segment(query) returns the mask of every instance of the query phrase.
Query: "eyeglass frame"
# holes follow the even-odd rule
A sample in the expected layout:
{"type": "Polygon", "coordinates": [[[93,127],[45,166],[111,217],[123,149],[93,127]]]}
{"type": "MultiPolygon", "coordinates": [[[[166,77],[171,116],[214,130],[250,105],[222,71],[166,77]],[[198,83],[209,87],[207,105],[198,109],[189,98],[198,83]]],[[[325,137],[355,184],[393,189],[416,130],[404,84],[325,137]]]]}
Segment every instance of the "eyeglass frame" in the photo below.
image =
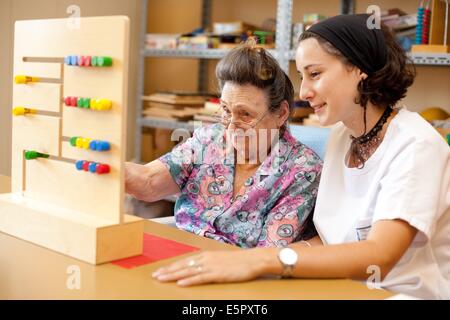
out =
{"type": "MultiPolygon", "coordinates": [[[[223,116],[221,115],[217,118],[220,118],[220,122],[225,126],[227,127],[232,123],[244,124],[247,128],[245,129],[252,129],[256,127],[271,111],[269,108],[267,111],[265,111],[263,115],[258,119],[257,119],[255,123],[250,125],[242,121],[231,121],[232,116],[230,116],[230,120],[224,120],[223,116]]],[[[253,119],[252,118],[252,123],[255,119],[257,118],[253,119]]]]}

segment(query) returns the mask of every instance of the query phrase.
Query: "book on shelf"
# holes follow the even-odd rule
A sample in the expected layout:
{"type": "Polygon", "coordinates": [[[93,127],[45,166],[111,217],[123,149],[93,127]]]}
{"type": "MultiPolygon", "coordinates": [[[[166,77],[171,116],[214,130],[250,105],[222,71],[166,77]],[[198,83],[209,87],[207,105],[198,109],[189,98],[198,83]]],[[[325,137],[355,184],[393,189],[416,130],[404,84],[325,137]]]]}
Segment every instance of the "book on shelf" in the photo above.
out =
{"type": "Polygon", "coordinates": [[[146,96],[141,97],[144,101],[157,102],[176,105],[181,105],[202,106],[208,98],[203,94],[199,94],[184,92],[159,92],[146,96]]]}

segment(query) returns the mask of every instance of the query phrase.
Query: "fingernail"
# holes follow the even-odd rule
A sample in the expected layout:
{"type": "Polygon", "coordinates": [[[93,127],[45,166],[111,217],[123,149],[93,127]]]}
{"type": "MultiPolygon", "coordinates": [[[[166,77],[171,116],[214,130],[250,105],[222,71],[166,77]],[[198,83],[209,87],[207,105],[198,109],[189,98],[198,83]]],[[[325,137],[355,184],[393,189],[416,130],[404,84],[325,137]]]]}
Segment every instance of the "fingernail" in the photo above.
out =
{"type": "Polygon", "coordinates": [[[165,275],[157,275],[156,278],[158,281],[164,281],[166,277],[165,275]]]}

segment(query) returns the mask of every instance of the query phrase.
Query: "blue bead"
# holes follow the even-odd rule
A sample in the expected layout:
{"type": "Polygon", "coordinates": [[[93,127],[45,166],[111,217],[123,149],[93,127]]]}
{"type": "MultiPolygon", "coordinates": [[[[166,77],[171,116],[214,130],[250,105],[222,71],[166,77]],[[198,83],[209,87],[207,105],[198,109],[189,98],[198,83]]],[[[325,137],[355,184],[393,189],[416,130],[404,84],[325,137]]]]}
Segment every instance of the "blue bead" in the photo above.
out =
{"type": "Polygon", "coordinates": [[[70,56],[66,56],[64,59],[66,65],[70,65],[71,63],[71,57],[70,56]]]}
{"type": "Polygon", "coordinates": [[[82,160],[78,160],[80,161],[76,161],[75,165],[77,170],[83,170],[83,165],[84,161],[82,160]]]}
{"type": "Polygon", "coordinates": [[[76,55],[72,55],[71,58],[71,65],[76,66],[78,62],[78,57],[76,55]]]}
{"type": "Polygon", "coordinates": [[[106,151],[110,150],[110,143],[105,141],[100,141],[97,145],[97,150],[100,151],[106,151]]]}
{"type": "Polygon", "coordinates": [[[96,171],[97,163],[93,162],[92,161],[89,165],[89,170],[91,173],[95,173],[96,171]]]}
{"type": "Polygon", "coordinates": [[[90,149],[95,151],[96,149],[97,151],[98,141],[96,140],[92,140],[89,145],[89,147],[90,149]]]}

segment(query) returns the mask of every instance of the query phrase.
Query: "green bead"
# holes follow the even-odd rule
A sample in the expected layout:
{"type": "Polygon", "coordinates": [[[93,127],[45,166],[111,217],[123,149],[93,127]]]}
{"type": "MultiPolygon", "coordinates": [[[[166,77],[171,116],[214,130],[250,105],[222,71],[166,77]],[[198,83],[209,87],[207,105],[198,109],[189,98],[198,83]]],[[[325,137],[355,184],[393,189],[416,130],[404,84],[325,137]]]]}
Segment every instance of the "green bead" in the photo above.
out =
{"type": "Polygon", "coordinates": [[[97,66],[98,64],[98,57],[96,56],[92,56],[91,61],[91,66],[97,66]]]}
{"type": "Polygon", "coordinates": [[[105,56],[101,57],[98,57],[97,64],[98,62],[98,66],[104,67],[108,66],[112,66],[112,58],[110,57],[105,56]]]}
{"type": "Polygon", "coordinates": [[[77,107],[78,107],[82,108],[83,106],[83,104],[84,98],[80,98],[82,97],[78,98],[77,103],[77,107]]]}
{"type": "Polygon", "coordinates": [[[25,151],[25,159],[27,160],[31,160],[39,158],[49,158],[49,155],[41,153],[34,151],[30,150],[32,151],[25,151]]]}
{"type": "Polygon", "coordinates": [[[82,103],[84,108],[88,108],[89,110],[90,106],[90,100],[92,99],[88,98],[84,98],[83,103],[82,103]]]}
{"type": "Polygon", "coordinates": [[[25,154],[25,159],[28,160],[32,160],[38,158],[38,153],[35,151],[26,151],[25,154]]]}
{"type": "Polygon", "coordinates": [[[71,136],[70,141],[71,146],[76,147],[76,141],[78,137],[72,137],[71,136]]]}

